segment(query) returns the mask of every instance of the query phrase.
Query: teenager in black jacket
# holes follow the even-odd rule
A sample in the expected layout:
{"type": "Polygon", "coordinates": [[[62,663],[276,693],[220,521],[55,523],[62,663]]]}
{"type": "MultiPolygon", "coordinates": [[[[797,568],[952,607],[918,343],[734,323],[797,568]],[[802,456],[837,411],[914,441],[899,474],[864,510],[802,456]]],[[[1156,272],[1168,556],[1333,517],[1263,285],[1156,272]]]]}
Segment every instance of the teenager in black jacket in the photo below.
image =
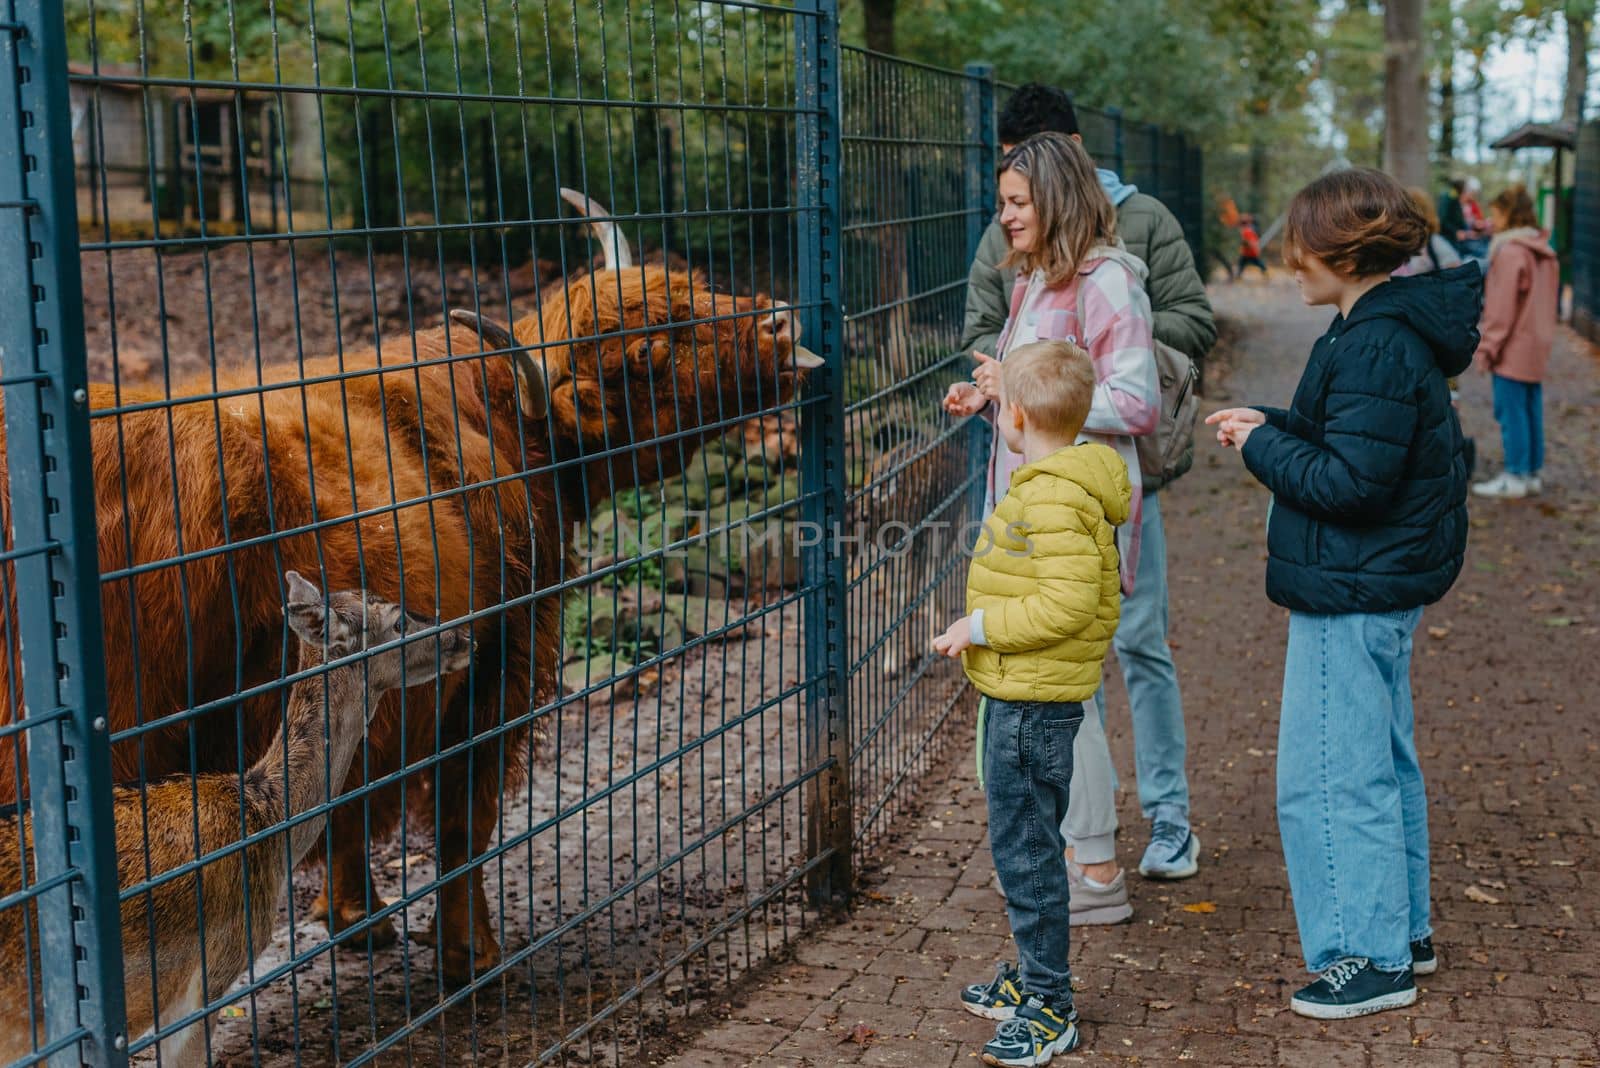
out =
{"type": "Polygon", "coordinates": [[[1389,276],[1424,244],[1429,226],[1398,182],[1379,172],[1354,168],[1322,177],[1298,193],[1288,212],[1284,249],[1307,304],[1336,304],[1340,313],[1315,345],[1289,409],[1235,408],[1209,416],[1223,444],[1238,447],[1249,470],[1274,493],[1268,524],[1267,596],[1291,610],[1278,755],[1278,817],[1306,964],[1321,977],[1295,994],[1290,1007],[1304,1015],[1333,1020],[1409,1005],[1417,998],[1413,978],[1438,966],[1431,941],[1426,797],[1415,750],[1409,670],[1413,635],[1424,606],[1442,598],[1461,570],[1467,535],[1467,469],[1461,433],[1446,379],[1467,369],[1476,345],[1482,281],[1476,266],[1393,280],[1389,276]]]}

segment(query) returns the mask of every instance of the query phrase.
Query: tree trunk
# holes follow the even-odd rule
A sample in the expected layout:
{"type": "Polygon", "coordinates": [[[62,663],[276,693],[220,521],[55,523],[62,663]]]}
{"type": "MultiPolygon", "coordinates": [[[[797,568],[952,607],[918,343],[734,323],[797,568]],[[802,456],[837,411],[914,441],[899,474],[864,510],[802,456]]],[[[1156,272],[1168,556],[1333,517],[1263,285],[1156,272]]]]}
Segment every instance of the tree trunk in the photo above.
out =
{"type": "Polygon", "coordinates": [[[865,42],[869,50],[892,55],[895,49],[894,29],[896,0],[864,0],[865,42]]]}
{"type": "Polygon", "coordinates": [[[1447,168],[1451,166],[1455,152],[1456,98],[1453,76],[1453,62],[1454,58],[1453,54],[1446,59],[1441,69],[1440,98],[1440,138],[1438,157],[1442,165],[1447,168]]]}
{"type": "Polygon", "coordinates": [[[1385,51],[1385,105],[1384,154],[1385,168],[1403,184],[1410,186],[1428,186],[1428,103],[1423,26],[1424,0],[1387,0],[1384,15],[1385,51]]]}
{"type": "Polygon", "coordinates": [[[1562,115],[1562,121],[1576,123],[1581,122],[1588,78],[1587,49],[1595,11],[1595,0],[1585,0],[1581,3],[1568,3],[1565,12],[1567,36],[1567,64],[1566,87],[1562,115]]]}

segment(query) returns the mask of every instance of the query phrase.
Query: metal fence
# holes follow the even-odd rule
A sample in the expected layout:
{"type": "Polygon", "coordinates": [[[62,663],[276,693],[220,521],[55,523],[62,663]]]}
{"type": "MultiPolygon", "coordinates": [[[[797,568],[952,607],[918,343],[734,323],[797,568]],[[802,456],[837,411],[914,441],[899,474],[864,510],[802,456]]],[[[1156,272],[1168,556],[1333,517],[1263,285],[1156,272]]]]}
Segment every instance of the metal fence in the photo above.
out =
{"type": "Polygon", "coordinates": [[[1600,122],[1590,121],[1580,125],[1577,138],[1570,244],[1572,297],[1571,320],[1573,327],[1592,340],[1600,339],[1600,122]]]}
{"type": "MultiPolygon", "coordinates": [[[[962,540],[981,503],[979,427],[945,420],[937,400],[967,361],[957,352],[967,262],[993,209],[995,81],[985,67],[951,72],[839,46],[833,0],[613,6],[413,0],[370,5],[114,4],[4,0],[0,19],[0,384],[4,389],[0,820],[0,1064],[618,1062],[766,958],[851,890],[970,691],[928,644],[963,602],[962,540]]],[[[1091,149],[1198,222],[1198,158],[1180,139],[1085,108],[1091,149]]]]}

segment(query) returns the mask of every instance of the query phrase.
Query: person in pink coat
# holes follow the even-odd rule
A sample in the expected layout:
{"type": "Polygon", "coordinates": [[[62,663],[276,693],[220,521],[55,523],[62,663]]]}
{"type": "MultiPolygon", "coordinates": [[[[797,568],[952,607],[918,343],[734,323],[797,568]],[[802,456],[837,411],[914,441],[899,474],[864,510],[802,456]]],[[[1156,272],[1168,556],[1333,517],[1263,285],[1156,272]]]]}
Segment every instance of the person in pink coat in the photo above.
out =
{"type": "Polygon", "coordinates": [[[1501,431],[1504,448],[1504,469],[1497,477],[1472,485],[1474,495],[1497,499],[1519,498],[1541,492],[1544,445],[1542,414],[1542,384],[1554,339],[1560,284],[1559,262],[1538,222],[1531,199],[1523,186],[1515,185],[1498,195],[1489,207],[1494,236],[1491,242],[1476,366],[1492,375],[1494,414],[1501,431]]]}

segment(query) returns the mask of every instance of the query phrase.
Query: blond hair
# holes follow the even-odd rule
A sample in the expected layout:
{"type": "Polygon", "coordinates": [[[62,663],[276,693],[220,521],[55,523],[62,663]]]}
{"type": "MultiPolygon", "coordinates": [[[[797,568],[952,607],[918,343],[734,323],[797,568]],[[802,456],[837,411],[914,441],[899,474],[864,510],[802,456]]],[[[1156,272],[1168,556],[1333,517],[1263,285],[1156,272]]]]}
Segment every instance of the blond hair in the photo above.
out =
{"type": "Polygon", "coordinates": [[[1004,157],[999,172],[1010,171],[1027,180],[1040,234],[1036,247],[1025,252],[1012,249],[1002,264],[1025,272],[1042,271],[1049,286],[1058,285],[1074,274],[1095,246],[1114,243],[1116,232],[1116,212],[1100,182],[1092,160],[1079,142],[1061,133],[1045,132],[1026,139],[1004,157]]]}
{"type": "Polygon", "coordinates": [[[1037,429],[1046,433],[1073,437],[1082,429],[1091,407],[1096,380],[1092,359],[1084,349],[1068,341],[1048,340],[1022,345],[1009,352],[1001,364],[1001,387],[1006,401],[1020,409],[1037,429]]]}

